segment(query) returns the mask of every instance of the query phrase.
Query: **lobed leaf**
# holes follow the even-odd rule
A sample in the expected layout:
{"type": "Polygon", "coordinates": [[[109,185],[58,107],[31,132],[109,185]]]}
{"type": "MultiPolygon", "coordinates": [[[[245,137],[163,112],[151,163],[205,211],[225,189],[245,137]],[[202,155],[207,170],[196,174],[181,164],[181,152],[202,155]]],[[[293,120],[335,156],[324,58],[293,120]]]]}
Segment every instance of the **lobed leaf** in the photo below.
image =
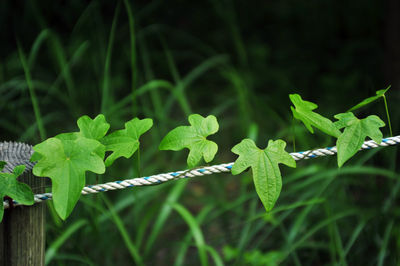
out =
{"type": "Polygon", "coordinates": [[[269,211],[273,208],[279,196],[282,186],[282,179],[279,167],[279,164],[282,163],[290,167],[296,167],[296,163],[292,156],[285,151],[286,143],[282,140],[275,140],[277,141],[270,140],[266,149],[262,150],[257,147],[253,140],[249,139],[245,139],[232,148],[232,152],[239,155],[232,168],[232,174],[236,175],[251,167],[253,175],[253,180],[255,185],[256,191],[266,210],[269,211]]]}
{"type": "Polygon", "coordinates": [[[210,135],[214,134],[218,131],[219,127],[216,117],[212,115],[210,115],[205,118],[198,114],[193,114],[188,117],[188,120],[191,126],[181,126],[172,130],[164,137],[159,146],[159,150],[170,150],[177,151],[186,148],[190,150],[187,160],[188,167],[190,168],[195,166],[204,158],[205,162],[211,162],[218,150],[218,146],[215,142],[205,139],[210,135]]]}
{"type": "Polygon", "coordinates": [[[99,115],[93,119],[87,116],[82,116],[77,122],[80,131],[78,132],[60,134],[33,147],[34,151],[30,161],[38,161],[32,172],[37,176],[48,177],[52,180],[52,189],[55,209],[62,219],[66,219],[70,215],[80,196],[85,183],[85,172],[90,171],[99,174],[105,173],[105,165],[109,166],[118,158],[122,156],[129,158],[136,151],[139,146],[139,136],[150,129],[152,125],[152,119],[146,119],[142,120],[135,118],[125,124],[125,129],[117,131],[107,136],[106,135],[110,127],[103,115],[99,115]],[[103,163],[106,150],[112,152],[103,163]]]}
{"type": "Polygon", "coordinates": [[[290,94],[289,97],[291,101],[295,107],[290,106],[294,117],[295,118],[302,121],[308,130],[312,133],[314,133],[313,127],[318,129],[325,133],[334,137],[338,137],[341,133],[334,125],[332,121],[313,111],[319,106],[314,103],[307,101],[303,100],[300,95],[296,94],[290,94]]]}
{"type": "Polygon", "coordinates": [[[105,164],[107,167],[113,164],[114,161],[120,157],[130,158],[139,147],[140,143],[139,138],[152,127],[153,123],[153,119],[141,119],[135,118],[125,123],[125,129],[116,131],[105,137],[101,141],[105,146],[106,151],[112,151],[111,155],[108,156],[105,162],[105,164]]]}
{"type": "Polygon", "coordinates": [[[3,199],[6,195],[7,196],[17,201],[22,204],[27,205],[32,205],[34,202],[34,196],[32,191],[30,187],[23,183],[17,181],[17,177],[23,173],[25,169],[25,165],[19,165],[14,168],[13,173],[4,173],[0,172],[0,221],[2,220],[4,212],[3,199]]]}
{"type": "Polygon", "coordinates": [[[34,175],[42,177],[49,177],[52,181],[53,200],[55,209],[62,219],[66,219],[70,215],[80,196],[85,183],[85,172],[90,171],[99,174],[105,173],[105,166],[103,161],[105,152],[104,147],[99,141],[82,137],[75,133],[68,133],[56,136],[34,146],[33,148],[40,158],[33,170],[34,175]]]}
{"type": "Polygon", "coordinates": [[[93,121],[90,117],[86,116],[86,115],[79,118],[77,122],[78,126],[80,129],[80,134],[84,137],[91,139],[99,140],[100,141],[107,133],[110,127],[110,124],[106,122],[105,116],[101,114],[96,117],[93,121]]]}
{"type": "Polygon", "coordinates": [[[382,140],[383,135],[379,128],[385,126],[385,124],[378,116],[374,115],[369,116],[361,120],[354,116],[354,114],[350,112],[346,113],[342,113],[334,116],[338,120],[335,124],[339,130],[340,129],[345,128],[343,132],[339,137],[337,141],[337,154],[338,166],[340,167],[348,160],[358,152],[364,142],[366,137],[369,137],[375,141],[375,142],[380,143],[382,140]]]}
{"type": "Polygon", "coordinates": [[[347,112],[350,112],[363,107],[383,97],[384,97],[384,95],[391,87],[391,85],[384,89],[376,91],[376,95],[365,99],[359,103],[348,110],[347,112]]]}

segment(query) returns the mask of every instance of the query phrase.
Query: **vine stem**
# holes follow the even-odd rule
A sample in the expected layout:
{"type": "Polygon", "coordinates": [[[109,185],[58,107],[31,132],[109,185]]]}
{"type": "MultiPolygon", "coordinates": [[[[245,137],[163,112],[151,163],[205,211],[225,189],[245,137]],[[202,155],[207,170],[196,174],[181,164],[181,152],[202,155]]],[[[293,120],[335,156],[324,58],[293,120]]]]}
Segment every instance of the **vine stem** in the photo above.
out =
{"type": "Polygon", "coordinates": [[[137,177],[140,177],[141,176],[140,165],[140,145],[139,148],[137,150],[136,158],[135,162],[134,169],[137,174],[137,177]]]}
{"type": "Polygon", "coordinates": [[[384,103],[385,107],[386,114],[388,122],[389,132],[390,132],[390,136],[393,137],[392,129],[391,124],[390,116],[389,113],[388,106],[385,94],[383,94],[384,103]]]}
{"type": "Polygon", "coordinates": [[[296,138],[295,133],[295,119],[296,118],[292,117],[292,130],[293,138],[292,136],[293,148],[293,152],[296,152],[296,141],[295,136],[296,138]]]}

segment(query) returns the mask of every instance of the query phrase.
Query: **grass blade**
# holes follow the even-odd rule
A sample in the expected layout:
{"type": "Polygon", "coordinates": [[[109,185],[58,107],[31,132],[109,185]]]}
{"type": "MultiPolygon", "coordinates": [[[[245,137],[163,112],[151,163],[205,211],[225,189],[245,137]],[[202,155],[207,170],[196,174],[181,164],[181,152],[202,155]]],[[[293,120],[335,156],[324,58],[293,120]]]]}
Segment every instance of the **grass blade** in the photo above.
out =
{"type": "Polygon", "coordinates": [[[139,253],[138,250],[131,239],[127,230],[120,217],[116,212],[113,206],[110,201],[109,201],[105,195],[101,195],[101,197],[104,202],[109,210],[113,220],[119,231],[124,241],[124,242],[128,249],[136,265],[144,265],[143,262],[142,258],[139,253]]]}
{"type": "Polygon", "coordinates": [[[124,0],[124,3],[128,17],[129,21],[129,25],[130,47],[130,51],[131,57],[130,55],[131,67],[131,86],[132,96],[131,101],[132,99],[132,113],[133,117],[135,117],[137,112],[136,99],[135,95],[136,83],[137,72],[136,65],[136,41],[135,28],[134,19],[131,6],[128,0],[124,0]]]}
{"type": "Polygon", "coordinates": [[[287,250],[287,255],[288,255],[298,247],[315,233],[321,229],[327,226],[333,222],[348,216],[354,215],[358,214],[356,210],[349,210],[342,212],[328,218],[322,221],[316,225],[312,228],[311,228],[296,242],[287,250]]]}
{"type": "Polygon", "coordinates": [[[32,46],[28,59],[28,64],[30,70],[32,68],[38,54],[39,50],[43,43],[49,36],[50,31],[47,29],[45,29],[41,31],[38,36],[35,40],[32,46]]]}
{"type": "MultiPolygon", "coordinates": [[[[192,235],[192,231],[189,231],[184,238],[180,247],[177,255],[175,261],[174,266],[180,266],[184,265],[184,259],[187,249],[188,249],[191,242],[192,235]]],[[[212,206],[208,206],[204,208],[203,208],[196,218],[196,221],[198,225],[202,224],[205,219],[209,214],[213,207],[212,206]]]]}
{"type": "Polygon", "coordinates": [[[75,222],[65,230],[63,232],[55,241],[51,243],[49,247],[47,248],[45,256],[45,265],[48,265],[52,260],[57,253],[58,249],[62,246],[64,242],[68,240],[72,235],[73,234],[83,226],[87,224],[87,220],[81,219],[75,222]]]}
{"type": "Polygon", "coordinates": [[[378,257],[378,261],[377,265],[380,266],[384,265],[384,260],[385,260],[388,243],[390,239],[390,234],[392,230],[394,223],[394,222],[392,219],[389,224],[388,224],[386,228],[381,246],[378,257]]]}
{"type": "Polygon", "coordinates": [[[172,210],[172,204],[173,204],[178,200],[182,193],[188,182],[188,179],[183,179],[176,183],[169,194],[166,200],[169,204],[164,204],[161,209],[157,218],[153,226],[152,231],[150,235],[146,244],[145,250],[145,254],[148,255],[150,252],[157,237],[160,233],[163,228],[163,226],[165,223],[172,210]]]}
{"type": "Polygon", "coordinates": [[[355,228],[344,250],[344,256],[347,256],[351,248],[364,228],[367,222],[366,218],[365,220],[363,219],[355,228]]]}
{"type": "Polygon", "coordinates": [[[208,260],[206,251],[206,247],[203,235],[199,226],[195,218],[191,215],[189,211],[180,204],[178,203],[172,203],[171,206],[174,209],[179,213],[188,225],[191,231],[197,247],[198,248],[201,264],[202,265],[204,266],[208,265],[208,260]]]}
{"type": "Polygon", "coordinates": [[[27,63],[26,58],[22,50],[20,43],[18,41],[18,50],[19,56],[23,69],[25,73],[26,80],[30,95],[31,101],[33,106],[36,122],[38,126],[40,136],[41,140],[47,139],[46,138],[46,132],[43,123],[37,98],[33,84],[30,71],[27,63]]]}
{"type": "Polygon", "coordinates": [[[104,69],[104,77],[102,87],[101,113],[106,114],[106,112],[109,106],[109,101],[111,96],[110,93],[110,69],[112,54],[113,46],[115,38],[116,27],[119,13],[120,6],[120,2],[118,2],[114,15],[113,21],[111,27],[108,44],[104,69]]]}
{"type": "Polygon", "coordinates": [[[214,260],[214,265],[219,266],[223,266],[224,264],[222,259],[218,252],[213,248],[210,246],[206,245],[206,249],[210,255],[213,260],[214,260]]]}

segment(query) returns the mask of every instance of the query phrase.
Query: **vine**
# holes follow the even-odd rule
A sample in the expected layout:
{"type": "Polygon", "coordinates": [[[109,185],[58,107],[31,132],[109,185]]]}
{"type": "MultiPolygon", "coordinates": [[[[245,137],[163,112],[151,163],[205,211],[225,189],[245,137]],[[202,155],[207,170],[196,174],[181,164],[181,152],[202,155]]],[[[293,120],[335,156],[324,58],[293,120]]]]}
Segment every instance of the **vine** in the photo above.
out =
{"type": "MultiPolygon", "coordinates": [[[[34,196],[30,187],[23,183],[17,181],[17,178],[25,171],[25,166],[23,165],[16,166],[13,171],[13,173],[2,173],[1,171],[6,163],[2,162],[0,164],[0,198],[2,199],[7,196],[16,200],[20,202],[25,205],[34,205],[34,196]]],[[[2,220],[4,211],[3,210],[3,199],[0,202],[0,221],[2,220]]]]}
{"type": "MultiPolygon", "coordinates": [[[[52,182],[52,188],[54,207],[58,215],[64,220],[70,215],[79,199],[82,190],[85,185],[85,176],[87,171],[102,175],[119,157],[130,158],[140,147],[140,137],[153,127],[153,120],[149,118],[143,119],[135,118],[125,123],[125,128],[108,134],[110,126],[103,114],[92,119],[87,116],[83,116],[76,121],[80,132],[63,133],[35,145],[31,161],[36,163],[33,169],[33,174],[38,177],[49,177],[52,182]]],[[[367,137],[378,143],[382,141],[383,134],[380,129],[386,125],[377,115],[371,115],[362,119],[357,118],[352,112],[381,98],[384,100],[388,123],[390,128],[390,119],[385,94],[389,90],[390,86],[386,89],[377,91],[375,96],[367,98],[344,113],[340,113],[333,116],[337,121],[333,122],[315,111],[319,106],[309,101],[304,101],[299,94],[290,94],[289,98],[293,105],[291,109],[294,119],[300,120],[312,134],[315,128],[336,139],[337,153],[337,161],[339,168],[356,154],[367,137]]],[[[252,139],[245,139],[233,147],[231,151],[239,156],[232,167],[232,174],[236,175],[251,167],[256,191],[266,211],[271,211],[279,197],[282,187],[282,179],[279,164],[284,164],[290,167],[296,167],[296,162],[285,149],[287,143],[281,139],[275,140],[269,140],[266,149],[259,149],[252,139]]],[[[159,150],[171,150],[176,151],[188,148],[187,164],[190,169],[200,163],[202,159],[207,163],[213,160],[218,150],[218,144],[206,138],[218,132],[219,127],[217,118],[211,115],[204,117],[198,114],[193,114],[188,117],[190,126],[180,126],[170,131],[162,140],[159,146],[159,150]]],[[[25,166],[17,166],[12,173],[0,173],[0,198],[9,197],[27,205],[33,205],[33,194],[29,186],[17,181],[17,177],[23,173],[25,166]]],[[[3,200],[0,204],[0,222],[3,215],[3,200]]],[[[4,162],[0,162],[0,172],[4,166],[4,162]]]]}

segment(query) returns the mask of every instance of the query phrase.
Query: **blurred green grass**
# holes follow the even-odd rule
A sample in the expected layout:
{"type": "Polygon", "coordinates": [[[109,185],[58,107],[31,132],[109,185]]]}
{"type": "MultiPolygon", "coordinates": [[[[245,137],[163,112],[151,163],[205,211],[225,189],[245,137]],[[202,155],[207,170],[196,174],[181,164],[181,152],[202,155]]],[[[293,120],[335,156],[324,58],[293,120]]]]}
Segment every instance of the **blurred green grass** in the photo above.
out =
{"type": "MultiPolygon", "coordinates": [[[[114,129],[123,127],[124,122],[135,116],[153,118],[155,127],[142,138],[140,169],[142,175],[185,169],[185,152],[160,152],[157,147],[162,137],[172,128],[187,123],[187,114],[195,113],[216,115],[220,123],[220,132],[212,137],[220,146],[215,163],[227,162],[236,159],[229,149],[243,138],[250,137],[264,148],[268,139],[282,138],[288,142],[288,151],[293,151],[292,140],[295,132],[296,151],[333,145],[333,140],[321,134],[311,135],[298,123],[292,121],[288,93],[297,92],[320,105],[319,111],[329,116],[343,111],[387,85],[380,67],[383,50],[380,40],[382,9],[376,1],[354,1],[354,7],[362,6],[362,10],[339,11],[341,5],[332,0],[323,4],[316,1],[291,3],[290,9],[286,0],[267,4],[212,0],[204,3],[173,1],[134,2],[125,0],[114,3],[99,1],[70,1],[62,7],[50,1],[31,1],[27,3],[1,2],[0,12],[3,40],[0,45],[0,139],[38,143],[42,138],[77,129],[76,120],[80,115],[104,113],[114,129]],[[355,18],[342,21],[342,11],[355,18]],[[10,14],[21,19],[11,19],[10,14]]],[[[276,207],[270,214],[266,214],[255,193],[250,173],[234,176],[223,174],[171,182],[158,186],[138,188],[83,197],[70,218],[64,223],[55,216],[50,202],[46,227],[47,249],[46,263],[53,265],[275,265],[395,265],[399,262],[400,237],[398,198],[400,186],[397,162],[397,147],[360,152],[347,166],[338,170],[334,158],[322,158],[298,163],[298,169],[283,169],[284,186],[276,207]]],[[[119,161],[104,177],[88,176],[88,183],[104,182],[134,177],[139,175],[134,159],[119,161]]],[[[398,91],[389,91],[388,100],[395,134],[399,132],[398,91]]],[[[377,114],[385,118],[383,103],[376,103],[359,114],[377,114]]]]}

